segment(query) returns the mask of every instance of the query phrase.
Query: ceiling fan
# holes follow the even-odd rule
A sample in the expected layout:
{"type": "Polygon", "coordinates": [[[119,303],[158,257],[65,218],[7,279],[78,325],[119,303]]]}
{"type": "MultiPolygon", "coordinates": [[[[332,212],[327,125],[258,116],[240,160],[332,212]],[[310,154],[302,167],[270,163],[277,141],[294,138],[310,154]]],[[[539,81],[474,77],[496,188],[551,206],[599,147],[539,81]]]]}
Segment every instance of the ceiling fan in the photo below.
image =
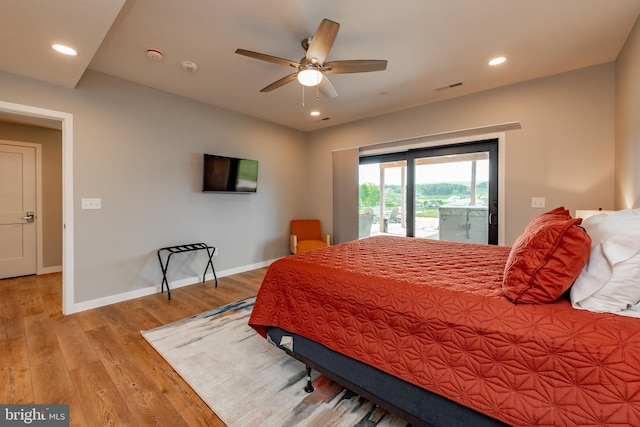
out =
{"type": "Polygon", "coordinates": [[[237,49],[235,53],[257,59],[285,66],[296,68],[296,72],[282,78],[261,89],[261,92],[269,92],[297,79],[303,86],[319,86],[319,91],[328,98],[333,98],[338,95],[334,85],[325,74],[337,74],[379,71],[386,70],[387,60],[349,60],[325,62],[337,36],[340,24],[324,18],[313,36],[302,40],[301,44],[306,51],[306,56],[297,62],[243,49],[237,49]]]}

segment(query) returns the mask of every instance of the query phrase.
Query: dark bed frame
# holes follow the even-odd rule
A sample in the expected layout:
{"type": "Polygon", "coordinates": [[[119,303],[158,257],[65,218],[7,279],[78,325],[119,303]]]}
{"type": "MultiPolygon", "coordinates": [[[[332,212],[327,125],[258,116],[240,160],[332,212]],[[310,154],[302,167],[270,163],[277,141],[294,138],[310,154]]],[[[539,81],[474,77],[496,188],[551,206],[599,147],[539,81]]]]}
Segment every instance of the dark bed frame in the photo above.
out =
{"type": "Polygon", "coordinates": [[[413,426],[450,427],[491,427],[508,425],[502,422],[419,387],[330,349],[319,343],[275,327],[269,327],[266,332],[270,340],[291,356],[305,364],[309,368],[315,369],[329,378],[390,412],[404,419],[413,426]],[[283,336],[293,336],[293,351],[279,345],[283,336]]]}

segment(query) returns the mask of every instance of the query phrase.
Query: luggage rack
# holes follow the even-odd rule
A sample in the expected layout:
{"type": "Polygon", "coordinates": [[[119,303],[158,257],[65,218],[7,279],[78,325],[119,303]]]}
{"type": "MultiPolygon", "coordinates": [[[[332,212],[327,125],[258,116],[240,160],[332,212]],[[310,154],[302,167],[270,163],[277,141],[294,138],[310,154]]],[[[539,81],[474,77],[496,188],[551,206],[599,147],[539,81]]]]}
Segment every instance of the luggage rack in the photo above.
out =
{"type": "Polygon", "coordinates": [[[207,270],[211,266],[215,281],[215,288],[218,285],[215,270],[212,262],[212,258],[215,252],[216,248],[213,246],[208,245],[204,243],[194,243],[192,244],[187,244],[162,248],[157,251],[158,258],[161,268],[163,277],[161,287],[161,292],[164,292],[164,287],[166,283],[168,296],[168,300],[171,300],[170,289],[166,275],[171,256],[178,253],[182,253],[201,250],[206,250],[208,257],[208,261],[202,277],[204,283],[207,270]],[[161,253],[168,252],[168,255],[166,259],[166,263],[163,264],[161,253]]]}

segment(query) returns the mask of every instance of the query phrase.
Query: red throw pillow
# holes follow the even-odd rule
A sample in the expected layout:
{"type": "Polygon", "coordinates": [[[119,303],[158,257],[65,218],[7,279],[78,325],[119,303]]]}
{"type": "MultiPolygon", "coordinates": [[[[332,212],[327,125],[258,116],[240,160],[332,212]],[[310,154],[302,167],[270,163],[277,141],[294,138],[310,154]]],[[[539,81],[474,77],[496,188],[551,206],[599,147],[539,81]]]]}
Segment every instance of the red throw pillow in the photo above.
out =
{"type": "Polygon", "coordinates": [[[556,208],[540,215],[541,217],[545,217],[553,215],[557,215],[563,217],[567,219],[571,219],[571,216],[569,210],[568,210],[563,207],[558,207],[556,208]]]}
{"type": "Polygon", "coordinates": [[[502,288],[505,296],[515,303],[549,303],[555,301],[568,290],[588,260],[590,253],[591,239],[584,229],[580,226],[581,218],[573,219],[565,208],[556,208],[533,219],[515,242],[510,252],[505,268],[502,288]]]}

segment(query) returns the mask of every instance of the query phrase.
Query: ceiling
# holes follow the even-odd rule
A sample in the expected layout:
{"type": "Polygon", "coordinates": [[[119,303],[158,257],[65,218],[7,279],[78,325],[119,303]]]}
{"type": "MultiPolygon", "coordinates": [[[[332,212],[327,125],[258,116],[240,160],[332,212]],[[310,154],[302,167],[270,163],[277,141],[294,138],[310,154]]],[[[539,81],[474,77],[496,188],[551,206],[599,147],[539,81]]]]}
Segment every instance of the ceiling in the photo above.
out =
{"type": "Polygon", "coordinates": [[[640,12],[640,0],[314,0],[3,0],[0,22],[0,70],[74,89],[82,80],[83,74],[89,69],[197,100],[303,131],[309,131],[549,75],[615,60],[640,12]],[[388,59],[386,71],[329,76],[340,96],[330,99],[316,96],[316,88],[304,89],[296,81],[268,93],[260,93],[260,89],[292,72],[290,68],[235,54],[237,47],[296,61],[305,55],[300,40],[311,36],[324,17],[340,23],[340,31],[326,61],[353,59],[388,59]],[[80,53],[75,57],[64,57],[49,48],[53,42],[72,46],[80,53]],[[148,48],[160,49],[165,55],[161,61],[150,60],[145,53],[148,48]],[[187,72],[179,66],[184,59],[198,64],[198,72],[187,72]],[[500,55],[509,58],[499,67],[488,67],[487,60],[500,55]],[[309,116],[312,109],[321,112],[317,118],[309,116]]]}

